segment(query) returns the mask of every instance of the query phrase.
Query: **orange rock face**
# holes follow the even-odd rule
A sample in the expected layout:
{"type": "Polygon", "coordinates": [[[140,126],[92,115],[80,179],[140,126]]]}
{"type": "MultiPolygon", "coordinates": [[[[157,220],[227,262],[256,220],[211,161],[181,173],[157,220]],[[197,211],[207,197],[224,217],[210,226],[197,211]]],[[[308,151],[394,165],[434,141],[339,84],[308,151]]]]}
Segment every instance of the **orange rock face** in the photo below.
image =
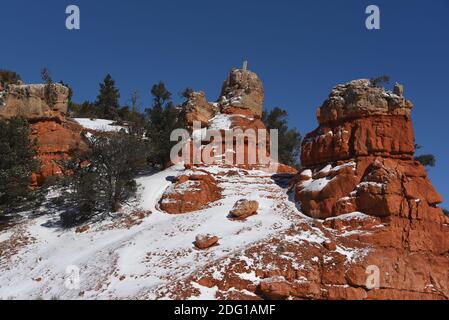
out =
{"type": "Polygon", "coordinates": [[[318,112],[319,128],[307,135],[303,143],[301,159],[305,169],[302,174],[302,180],[296,185],[296,199],[301,203],[304,213],[316,218],[326,218],[356,211],[379,217],[398,216],[425,219],[433,221],[445,219],[442,212],[437,206],[443,200],[429,181],[424,167],[413,160],[414,152],[414,137],[410,114],[412,104],[404,98],[371,85],[368,80],[357,80],[335,88],[318,112]]]}
{"type": "Polygon", "coordinates": [[[171,214],[178,214],[191,212],[199,210],[203,208],[207,205],[221,198],[221,191],[217,186],[215,179],[210,175],[201,171],[197,171],[188,175],[184,175],[174,178],[173,185],[167,190],[165,192],[160,202],[160,209],[171,214]]]}
{"type": "Polygon", "coordinates": [[[38,145],[38,156],[41,163],[41,170],[33,175],[33,185],[41,185],[50,177],[63,175],[58,161],[69,159],[72,154],[77,151],[81,152],[88,147],[81,137],[82,127],[74,123],[65,121],[61,122],[53,120],[44,120],[30,124],[32,139],[37,139],[38,145]]]}
{"type": "Polygon", "coordinates": [[[189,95],[188,100],[184,106],[186,113],[186,121],[189,127],[192,127],[194,122],[199,122],[203,125],[207,125],[210,119],[214,116],[218,109],[208,102],[207,102],[205,94],[202,92],[193,92],[189,95]]]}
{"type": "MultiPolygon", "coordinates": [[[[327,218],[357,211],[377,218],[385,226],[357,238],[372,249],[363,266],[355,265],[354,269],[345,273],[348,286],[359,287],[365,280],[362,270],[366,265],[375,265],[382,271],[384,286],[378,290],[369,291],[364,298],[381,299],[424,299],[449,298],[449,255],[449,220],[438,206],[443,200],[432,185],[423,166],[414,160],[414,137],[410,114],[412,104],[402,97],[371,86],[366,80],[358,80],[342,86],[337,86],[318,112],[319,128],[307,136],[303,144],[302,159],[305,170],[298,176],[295,190],[296,198],[305,214],[315,218],[328,219],[323,222],[332,229],[340,230],[344,227],[327,218]]],[[[341,288],[332,292],[332,298],[345,298],[349,291],[341,288]]]]}
{"type": "Polygon", "coordinates": [[[38,146],[38,157],[41,163],[41,171],[32,174],[32,184],[35,186],[42,185],[48,178],[61,175],[62,172],[58,162],[62,160],[67,159],[76,151],[81,152],[87,148],[86,143],[82,140],[81,133],[83,128],[77,124],[67,121],[64,114],[67,112],[69,89],[63,85],[57,84],[52,84],[50,88],[50,93],[54,101],[53,105],[48,104],[45,97],[46,85],[11,85],[6,88],[4,101],[0,106],[0,118],[8,119],[14,117],[24,117],[29,121],[31,132],[31,139],[37,140],[38,146]]]}

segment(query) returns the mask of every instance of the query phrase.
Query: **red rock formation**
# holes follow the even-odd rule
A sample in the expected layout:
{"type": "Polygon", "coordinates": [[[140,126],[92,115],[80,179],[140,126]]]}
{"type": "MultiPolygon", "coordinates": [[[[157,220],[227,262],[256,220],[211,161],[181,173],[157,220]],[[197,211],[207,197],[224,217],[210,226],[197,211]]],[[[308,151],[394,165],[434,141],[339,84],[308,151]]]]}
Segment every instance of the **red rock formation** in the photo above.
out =
{"type": "Polygon", "coordinates": [[[236,107],[251,110],[253,114],[259,117],[262,115],[262,109],[264,98],[264,89],[261,81],[255,73],[244,69],[232,69],[228,77],[224,82],[219,101],[222,106],[236,107]]]}
{"type": "MultiPolygon", "coordinates": [[[[200,92],[191,93],[187,102],[184,106],[188,128],[193,130],[192,136],[203,138],[196,146],[193,140],[188,145],[189,155],[184,155],[183,161],[186,167],[200,170],[203,166],[215,165],[233,167],[245,169],[255,169],[270,170],[274,173],[287,174],[297,174],[297,169],[270,161],[270,138],[269,133],[261,119],[263,99],[263,86],[256,74],[246,70],[233,69],[224,84],[222,91],[223,98],[217,103],[213,104],[206,101],[204,93],[200,92]],[[259,144],[259,135],[264,135],[266,139],[265,144],[259,144]],[[194,122],[200,123],[202,129],[194,127],[194,122]],[[222,139],[220,143],[216,142],[215,137],[222,139]],[[259,147],[263,152],[258,152],[259,147]]],[[[220,198],[218,189],[212,176],[194,176],[181,176],[174,181],[174,185],[164,193],[160,205],[161,209],[169,213],[184,213],[198,210],[220,198]],[[184,187],[189,184],[189,188],[184,187]]]]}
{"type": "Polygon", "coordinates": [[[87,145],[83,140],[81,134],[83,128],[79,125],[62,118],[62,122],[54,120],[44,120],[35,122],[30,125],[32,138],[37,139],[38,145],[38,157],[41,163],[41,170],[33,174],[32,185],[42,185],[48,178],[63,175],[59,163],[62,160],[66,160],[76,152],[82,152],[87,149],[87,145]]]}
{"type": "Polygon", "coordinates": [[[404,300],[449,299],[449,220],[437,206],[441,199],[429,180],[423,166],[413,160],[414,146],[413,132],[410,117],[411,104],[401,96],[371,86],[368,80],[359,80],[336,88],[318,112],[319,128],[307,136],[303,146],[302,157],[305,168],[294,180],[296,197],[304,213],[316,219],[297,219],[288,230],[222,260],[212,263],[174,286],[182,289],[182,294],[192,294],[188,286],[193,282],[211,288],[217,288],[217,298],[222,299],[387,299],[404,300]],[[378,281],[371,282],[375,273],[378,281]]]}
{"type": "Polygon", "coordinates": [[[65,114],[67,111],[69,89],[59,84],[52,84],[50,88],[50,93],[53,97],[54,102],[53,106],[48,104],[45,93],[46,88],[45,85],[9,85],[3,93],[0,108],[0,118],[7,119],[14,117],[24,117],[30,122],[31,134],[31,138],[37,140],[38,144],[38,157],[41,163],[41,170],[33,174],[32,184],[35,186],[43,184],[48,178],[62,174],[58,161],[69,158],[76,151],[81,151],[88,147],[80,136],[83,128],[77,124],[71,122],[66,119],[65,114]]]}
{"type": "Polygon", "coordinates": [[[217,107],[207,101],[204,92],[193,92],[189,95],[188,100],[184,106],[186,113],[186,119],[187,123],[190,128],[192,127],[194,122],[200,122],[204,126],[208,126],[209,120],[213,118],[217,111],[217,107]]]}
{"type": "Polygon", "coordinates": [[[413,105],[403,97],[372,86],[369,80],[357,80],[344,85],[337,86],[323,105],[318,111],[318,119],[320,126],[306,137],[303,143],[301,159],[305,169],[301,175],[301,180],[296,187],[296,198],[301,203],[304,213],[316,218],[325,218],[355,211],[359,211],[375,216],[392,216],[410,217],[434,221],[443,219],[442,211],[436,206],[443,201],[429,181],[424,167],[413,159],[414,151],[414,137],[410,113],[413,105]]]}
{"type": "MultiPolygon", "coordinates": [[[[449,220],[438,206],[443,200],[433,187],[423,166],[414,160],[414,138],[410,114],[412,104],[401,96],[371,86],[368,80],[358,80],[342,86],[337,86],[318,112],[319,128],[307,136],[303,144],[302,159],[305,169],[300,175],[296,187],[296,198],[301,204],[304,214],[323,219],[357,211],[379,218],[384,227],[357,237],[359,241],[372,248],[363,265],[354,265],[352,269],[345,272],[347,284],[351,287],[361,287],[366,280],[362,270],[368,265],[375,265],[381,270],[384,284],[381,289],[370,291],[364,295],[350,297],[380,299],[422,299],[449,298],[449,255],[449,220]]],[[[346,298],[349,290],[340,289],[332,294],[332,298],[346,298]]],[[[334,224],[335,220],[325,220],[325,225],[340,231],[344,227],[334,224]]],[[[363,227],[368,230],[373,228],[363,227]]]]}
{"type": "Polygon", "coordinates": [[[217,186],[215,179],[209,174],[199,171],[195,171],[188,175],[184,175],[174,178],[173,184],[164,194],[160,201],[160,209],[171,214],[178,214],[197,211],[203,208],[209,204],[218,200],[221,198],[221,191],[217,186]]]}

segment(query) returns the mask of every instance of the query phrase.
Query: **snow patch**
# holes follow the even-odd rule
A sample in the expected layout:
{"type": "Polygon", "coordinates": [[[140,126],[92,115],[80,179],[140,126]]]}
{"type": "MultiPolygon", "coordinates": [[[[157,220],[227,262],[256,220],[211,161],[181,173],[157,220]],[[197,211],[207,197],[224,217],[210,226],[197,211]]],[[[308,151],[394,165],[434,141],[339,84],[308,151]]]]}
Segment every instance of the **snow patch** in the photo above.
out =
{"type": "Polygon", "coordinates": [[[117,132],[123,129],[126,130],[124,127],[120,126],[114,125],[114,121],[111,120],[99,119],[77,118],[73,119],[79,124],[86,129],[91,130],[102,132],[117,132]]]}
{"type": "Polygon", "coordinates": [[[231,128],[232,123],[231,118],[229,115],[220,113],[210,120],[209,127],[210,130],[230,130],[231,128]]]}
{"type": "Polygon", "coordinates": [[[217,299],[216,295],[218,291],[218,287],[216,286],[212,288],[209,288],[201,285],[195,282],[191,282],[192,286],[196,289],[200,291],[200,295],[191,297],[187,300],[217,300],[217,299]]]}

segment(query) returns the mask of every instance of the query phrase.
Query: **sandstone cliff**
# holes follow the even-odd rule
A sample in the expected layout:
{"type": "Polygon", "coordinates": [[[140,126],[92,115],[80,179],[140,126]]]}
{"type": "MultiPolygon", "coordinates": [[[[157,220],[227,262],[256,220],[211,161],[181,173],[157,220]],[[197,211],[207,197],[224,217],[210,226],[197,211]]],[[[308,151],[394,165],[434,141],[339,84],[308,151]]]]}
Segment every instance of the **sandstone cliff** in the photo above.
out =
{"type": "Polygon", "coordinates": [[[69,89],[63,85],[57,84],[51,84],[49,94],[52,96],[53,104],[49,105],[46,96],[46,86],[42,84],[32,85],[10,85],[5,88],[0,97],[0,118],[7,119],[14,117],[22,117],[28,120],[30,124],[31,134],[31,139],[37,139],[38,145],[38,156],[41,163],[41,170],[33,174],[33,185],[42,185],[48,178],[62,174],[61,170],[57,162],[70,156],[73,152],[82,151],[87,147],[81,136],[83,128],[79,125],[67,119],[65,115],[67,113],[68,103],[69,89]]]}
{"type": "Polygon", "coordinates": [[[8,85],[1,94],[0,103],[0,118],[23,117],[29,120],[37,120],[59,118],[67,113],[69,90],[68,88],[60,84],[51,84],[49,94],[55,104],[49,105],[46,98],[46,85],[42,84],[35,84],[33,85],[8,85]]]}

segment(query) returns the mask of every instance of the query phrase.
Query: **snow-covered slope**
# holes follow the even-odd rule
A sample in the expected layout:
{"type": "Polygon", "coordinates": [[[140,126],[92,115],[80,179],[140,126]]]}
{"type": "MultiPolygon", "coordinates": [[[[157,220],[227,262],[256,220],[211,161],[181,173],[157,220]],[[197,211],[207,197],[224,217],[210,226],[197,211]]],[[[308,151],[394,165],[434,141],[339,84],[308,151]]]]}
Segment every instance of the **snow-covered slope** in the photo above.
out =
{"type": "Polygon", "coordinates": [[[114,125],[114,121],[110,120],[100,119],[78,118],[75,118],[72,120],[74,120],[79,124],[86,129],[103,132],[115,132],[119,131],[125,127],[114,125]]]}
{"type": "Polygon", "coordinates": [[[135,203],[124,209],[128,216],[95,224],[85,233],[77,233],[73,230],[62,230],[47,224],[58,217],[46,215],[26,222],[0,234],[0,299],[58,298],[62,299],[161,298],[161,293],[168,284],[188,276],[209,263],[240,251],[289,227],[293,221],[301,216],[293,202],[289,202],[286,190],[275,183],[272,177],[261,171],[247,171],[239,170],[237,175],[221,175],[230,169],[212,167],[205,169],[215,175],[220,187],[224,189],[223,199],[200,211],[182,215],[169,215],[158,210],[158,202],[165,189],[169,186],[172,177],[186,172],[182,167],[174,167],[154,175],[139,178],[139,196],[135,203]],[[259,214],[245,221],[231,221],[227,217],[234,203],[241,198],[257,200],[260,204],[259,214]],[[205,251],[195,250],[193,243],[197,234],[212,233],[220,237],[220,245],[205,251]],[[66,285],[79,267],[79,288],[66,285]],[[150,212],[133,220],[129,218],[137,210],[141,212],[150,212]]]}

